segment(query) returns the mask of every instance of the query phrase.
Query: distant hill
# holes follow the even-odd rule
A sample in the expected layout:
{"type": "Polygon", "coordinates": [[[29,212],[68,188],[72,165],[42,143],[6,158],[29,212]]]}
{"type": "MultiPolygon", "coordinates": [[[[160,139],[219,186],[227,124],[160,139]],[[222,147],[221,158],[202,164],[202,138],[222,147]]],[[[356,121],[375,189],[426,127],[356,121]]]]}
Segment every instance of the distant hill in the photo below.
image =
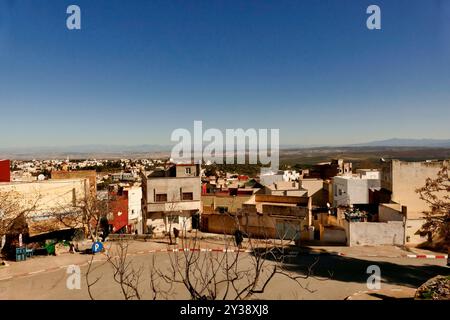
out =
{"type": "Polygon", "coordinates": [[[357,144],[347,145],[353,147],[363,147],[378,146],[383,147],[381,146],[388,147],[439,147],[446,148],[450,147],[450,139],[405,139],[393,138],[391,139],[383,140],[357,144]]]}
{"type": "Polygon", "coordinates": [[[41,147],[29,147],[31,148],[20,147],[0,148],[0,158],[19,159],[64,159],[68,157],[72,159],[76,159],[97,158],[97,159],[108,158],[114,159],[131,157],[134,158],[152,158],[165,157],[169,156],[172,146],[164,145],[99,145],[81,145],[79,146],[63,146],[51,147],[47,146],[41,147]]]}
{"type": "MultiPolygon", "coordinates": [[[[62,146],[50,147],[48,146],[24,148],[26,147],[0,147],[0,158],[21,159],[63,159],[67,157],[73,159],[98,158],[96,159],[109,158],[142,158],[169,157],[172,149],[173,145],[140,144],[142,145],[94,145],[62,146]]],[[[341,145],[281,145],[280,150],[284,155],[288,154],[292,151],[295,154],[307,152],[319,153],[340,152],[346,152],[350,149],[360,149],[359,151],[370,152],[381,151],[382,148],[420,148],[424,149],[433,148],[450,148],[450,139],[403,139],[393,138],[393,139],[374,141],[365,143],[341,145]],[[375,149],[369,151],[367,148],[375,149]]]]}

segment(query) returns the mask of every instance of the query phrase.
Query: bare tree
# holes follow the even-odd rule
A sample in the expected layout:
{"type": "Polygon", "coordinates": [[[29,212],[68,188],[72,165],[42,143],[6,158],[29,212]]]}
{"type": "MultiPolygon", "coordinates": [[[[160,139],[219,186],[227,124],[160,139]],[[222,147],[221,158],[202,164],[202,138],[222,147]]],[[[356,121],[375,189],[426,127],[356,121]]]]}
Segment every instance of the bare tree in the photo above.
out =
{"type": "Polygon", "coordinates": [[[97,269],[98,269],[98,267],[96,268],[93,267],[94,259],[94,255],[92,255],[91,259],[88,263],[88,269],[86,273],[86,281],[88,294],[91,300],[95,300],[94,296],[92,292],[92,287],[93,287],[99,282],[102,277],[103,276],[97,276],[92,282],[90,279],[91,273],[97,269]]]}
{"type": "Polygon", "coordinates": [[[160,268],[153,259],[152,269],[159,277],[167,283],[180,285],[193,300],[214,300],[218,299],[229,300],[243,300],[250,299],[258,294],[262,294],[275,276],[287,277],[304,289],[311,291],[308,287],[301,282],[311,276],[314,267],[318,260],[306,268],[306,272],[302,274],[295,274],[288,270],[285,265],[288,254],[283,244],[284,238],[279,239],[280,243],[276,245],[271,241],[263,241],[259,239],[247,238],[247,253],[232,245],[232,238],[224,236],[224,247],[223,252],[214,252],[201,250],[197,232],[190,238],[187,237],[185,232],[181,242],[182,248],[168,253],[170,264],[169,268],[160,268]]]}
{"type": "Polygon", "coordinates": [[[0,241],[6,240],[2,245],[2,253],[8,255],[13,254],[11,250],[13,246],[18,244],[19,234],[27,234],[29,230],[28,222],[29,218],[39,210],[41,196],[39,192],[34,193],[33,196],[24,197],[21,193],[13,189],[6,191],[0,191],[0,241]]]}
{"type": "Polygon", "coordinates": [[[113,269],[114,281],[120,285],[121,291],[125,300],[141,299],[141,295],[139,291],[139,285],[143,270],[142,266],[135,270],[131,260],[128,257],[128,242],[121,240],[116,243],[115,250],[116,255],[111,256],[108,250],[107,256],[107,260],[113,269]]]}
{"type": "MultiPolygon", "coordinates": [[[[95,271],[105,264],[110,265],[112,269],[113,279],[119,286],[121,294],[125,300],[139,300],[143,299],[144,292],[143,287],[146,283],[144,277],[145,265],[138,265],[131,257],[128,252],[129,244],[127,240],[123,239],[111,244],[109,248],[105,248],[104,254],[107,260],[99,266],[93,267],[93,256],[90,262],[86,275],[86,280],[89,297],[94,300],[93,288],[104,275],[94,276],[95,271]]],[[[154,300],[159,299],[167,299],[171,296],[173,284],[164,284],[155,271],[151,267],[148,278],[150,293],[149,298],[154,300]]],[[[154,255],[150,267],[153,265],[154,255]]]]}
{"type": "Polygon", "coordinates": [[[52,221],[68,228],[75,229],[82,228],[86,236],[87,236],[93,241],[97,241],[102,225],[101,223],[102,219],[107,219],[110,212],[110,202],[114,199],[109,196],[107,198],[101,199],[89,193],[84,197],[75,201],[70,204],[65,201],[60,202],[55,201],[54,207],[51,211],[52,221]]]}
{"type": "Polygon", "coordinates": [[[442,167],[435,178],[427,178],[424,186],[416,190],[422,200],[424,200],[429,206],[431,210],[424,212],[426,221],[422,228],[423,231],[433,236],[442,236],[446,244],[450,244],[450,181],[448,171],[448,163],[444,162],[442,167]]]}
{"type": "MultiPolygon", "coordinates": [[[[265,292],[270,283],[275,279],[286,278],[303,290],[314,292],[309,287],[308,278],[312,277],[319,280],[325,280],[329,278],[318,278],[314,276],[314,268],[319,261],[319,257],[310,265],[304,266],[299,272],[298,268],[303,266],[295,265],[296,272],[292,271],[291,253],[289,249],[290,239],[286,239],[287,232],[279,235],[279,239],[255,238],[248,234],[245,243],[245,248],[236,247],[233,236],[223,234],[221,242],[222,246],[221,250],[214,250],[202,248],[203,243],[196,229],[190,235],[186,232],[182,233],[180,244],[177,248],[169,247],[166,253],[155,253],[144,266],[137,266],[128,253],[128,243],[124,240],[114,243],[116,250],[108,250],[107,259],[112,267],[115,282],[119,284],[124,299],[167,299],[176,294],[195,300],[246,300],[258,297],[265,292]],[[150,297],[144,295],[142,287],[149,285],[150,297]],[[147,274],[148,281],[144,279],[147,274]],[[149,273],[145,273],[146,268],[149,273]]],[[[182,228],[186,231],[187,227],[185,223],[182,228]]]]}
{"type": "Polygon", "coordinates": [[[173,195],[171,200],[168,204],[168,210],[164,213],[163,218],[168,221],[167,222],[165,221],[166,226],[168,226],[168,230],[167,232],[169,239],[169,244],[172,245],[173,243],[172,232],[173,220],[177,215],[179,220],[178,212],[179,214],[180,210],[177,210],[177,201],[175,195],[173,195]]]}
{"type": "Polygon", "coordinates": [[[41,198],[40,194],[38,192],[33,198],[25,198],[18,192],[14,190],[8,191],[0,191],[0,236],[7,234],[10,229],[15,222],[19,219],[28,218],[30,214],[36,211],[39,207],[39,202],[41,198]]]}

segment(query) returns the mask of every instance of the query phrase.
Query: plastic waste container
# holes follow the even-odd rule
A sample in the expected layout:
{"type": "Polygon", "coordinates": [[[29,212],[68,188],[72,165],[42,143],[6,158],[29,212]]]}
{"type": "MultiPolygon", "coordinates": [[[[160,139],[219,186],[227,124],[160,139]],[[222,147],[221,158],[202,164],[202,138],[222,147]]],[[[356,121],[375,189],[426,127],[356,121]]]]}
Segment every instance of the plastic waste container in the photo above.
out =
{"type": "Polygon", "coordinates": [[[24,247],[17,247],[16,250],[16,261],[25,261],[27,256],[26,252],[26,248],[24,247]]]}

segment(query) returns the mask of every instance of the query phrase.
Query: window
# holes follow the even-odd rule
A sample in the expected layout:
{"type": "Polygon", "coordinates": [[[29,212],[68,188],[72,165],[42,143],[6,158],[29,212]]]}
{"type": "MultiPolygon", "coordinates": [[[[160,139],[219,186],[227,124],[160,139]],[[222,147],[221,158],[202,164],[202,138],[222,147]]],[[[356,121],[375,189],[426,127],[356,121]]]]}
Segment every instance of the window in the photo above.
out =
{"type": "Polygon", "coordinates": [[[339,189],[339,195],[341,196],[343,192],[342,193],[342,189],[339,189]]]}
{"type": "Polygon", "coordinates": [[[156,202],[167,202],[167,194],[156,194],[155,201],[156,202]]]}
{"type": "Polygon", "coordinates": [[[177,215],[170,215],[166,218],[168,219],[168,223],[177,224],[179,223],[179,216],[177,215]]]}
{"type": "Polygon", "coordinates": [[[191,169],[192,168],[189,167],[185,168],[185,174],[191,174],[191,169]]]}
{"type": "Polygon", "coordinates": [[[182,200],[193,200],[193,193],[191,192],[183,192],[182,195],[182,200]]]}

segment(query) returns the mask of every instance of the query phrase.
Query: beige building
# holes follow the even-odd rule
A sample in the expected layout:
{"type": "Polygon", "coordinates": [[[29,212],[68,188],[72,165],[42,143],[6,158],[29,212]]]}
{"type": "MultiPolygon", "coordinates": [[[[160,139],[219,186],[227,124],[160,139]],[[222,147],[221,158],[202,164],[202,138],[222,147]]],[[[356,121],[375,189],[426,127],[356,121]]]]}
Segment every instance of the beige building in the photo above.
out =
{"type": "Polygon", "coordinates": [[[90,191],[90,184],[88,179],[69,179],[65,180],[51,180],[28,182],[20,182],[0,183],[0,193],[11,195],[17,203],[18,207],[29,209],[33,208],[27,215],[28,232],[30,236],[33,236],[59,230],[70,229],[74,227],[82,227],[82,225],[73,225],[73,220],[80,221],[79,216],[82,212],[77,208],[88,198],[90,191]],[[75,216],[75,219],[70,218],[75,216]]]}
{"type": "Polygon", "coordinates": [[[384,204],[380,205],[380,220],[404,221],[405,225],[405,244],[417,244],[427,240],[425,236],[420,236],[418,232],[424,223],[423,212],[430,209],[425,201],[421,200],[416,190],[424,186],[427,178],[436,178],[438,172],[442,167],[444,161],[405,162],[407,161],[391,160],[383,169],[381,175],[381,184],[382,190],[390,194],[391,202],[398,205],[388,206],[384,204]]]}
{"type": "Polygon", "coordinates": [[[303,233],[307,232],[308,226],[311,220],[312,204],[312,200],[310,197],[273,195],[259,194],[255,192],[253,195],[239,195],[235,196],[223,195],[208,195],[202,196],[203,205],[202,220],[202,230],[215,233],[226,234],[232,234],[239,229],[249,236],[256,238],[264,238],[290,240],[299,241],[303,233]]]}
{"type": "Polygon", "coordinates": [[[200,165],[191,165],[179,164],[173,165],[163,170],[159,170],[152,173],[147,177],[143,177],[142,187],[143,191],[143,211],[144,231],[152,230],[156,234],[164,234],[176,228],[179,230],[188,231],[197,226],[198,222],[198,215],[201,208],[201,194],[200,165]]]}
{"type": "Polygon", "coordinates": [[[290,181],[278,181],[266,186],[265,193],[270,195],[287,196],[306,196],[307,194],[307,190],[303,189],[299,183],[300,182],[290,181]]]}
{"type": "Polygon", "coordinates": [[[80,179],[89,179],[90,189],[91,194],[94,198],[96,196],[97,188],[97,175],[95,170],[84,170],[70,171],[66,171],[60,170],[62,171],[52,171],[51,174],[51,179],[54,180],[80,179]]]}
{"type": "Polygon", "coordinates": [[[324,180],[317,178],[300,178],[299,181],[303,189],[307,190],[307,196],[312,197],[312,201],[313,205],[318,206],[326,206],[329,197],[328,190],[325,184],[324,180]]]}
{"type": "Polygon", "coordinates": [[[242,209],[243,204],[251,199],[252,195],[234,195],[216,193],[218,194],[210,194],[202,195],[201,230],[207,232],[223,234],[232,234],[236,229],[236,223],[235,218],[238,210],[242,209]]]}
{"type": "Polygon", "coordinates": [[[312,220],[312,198],[305,196],[284,196],[255,194],[250,200],[243,204],[242,209],[238,211],[238,215],[240,215],[241,223],[243,230],[249,235],[255,237],[269,238],[299,241],[303,234],[309,232],[308,229],[312,220]]]}

